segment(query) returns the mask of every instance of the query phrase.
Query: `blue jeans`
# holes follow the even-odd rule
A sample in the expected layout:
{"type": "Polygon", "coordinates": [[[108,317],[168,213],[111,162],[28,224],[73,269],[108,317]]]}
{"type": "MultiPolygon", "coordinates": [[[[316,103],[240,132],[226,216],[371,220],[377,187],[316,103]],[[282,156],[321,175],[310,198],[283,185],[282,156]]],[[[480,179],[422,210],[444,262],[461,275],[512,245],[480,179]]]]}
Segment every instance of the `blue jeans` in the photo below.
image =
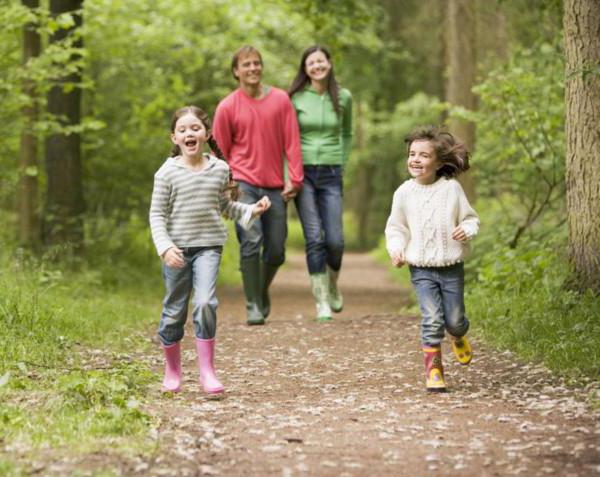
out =
{"type": "Polygon", "coordinates": [[[304,183],[303,188],[296,198],[295,202],[302,225],[305,240],[306,256],[308,268],[310,274],[325,272],[327,265],[336,271],[340,271],[344,249],[343,226],[343,171],[341,166],[304,166],[304,183]]]}
{"type": "Polygon", "coordinates": [[[203,339],[213,339],[216,334],[216,313],[218,302],[216,295],[216,284],[222,253],[222,247],[216,246],[214,247],[196,247],[184,249],[184,258],[185,264],[183,268],[174,268],[163,265],[163,274],[166,290],[158,333],[159,337],[164,345],[169,345],[182,340],[184,333],[184,327],[187,317],[189,299],[193,289],[194,293],[192,317],[195,329],[195,337],[203,339]]]}
{"type": "Polygon", "coordinates": [[[467,332],[469,327],[469,321],[465,315],[464,296],[464,267],[462,262],[446,267],[422,267],[410,266],[411,280],[417,295],[422,315],[421,332],[422,345],[429,346],[439,345],[444,337],[444,330],[456,337],[464,336],[467,332]]]}
{"type": "Polygon", "coordinates": [[[265,263],[276,267],[281,265],[285,260],[285,243],[287,236],[287,211],[286,204],[281,195],[282,189],[263,188],[239,181],[241,195],[239,201],[243,203],[252,204],[266,195],[271,200],[271,207],[253,223],[249,230],[245,230],[236,223],[236,232],[240,247],[240,256],[241,260],[261,254],[261,246],[263,251],[262,258],[265,263]]]}

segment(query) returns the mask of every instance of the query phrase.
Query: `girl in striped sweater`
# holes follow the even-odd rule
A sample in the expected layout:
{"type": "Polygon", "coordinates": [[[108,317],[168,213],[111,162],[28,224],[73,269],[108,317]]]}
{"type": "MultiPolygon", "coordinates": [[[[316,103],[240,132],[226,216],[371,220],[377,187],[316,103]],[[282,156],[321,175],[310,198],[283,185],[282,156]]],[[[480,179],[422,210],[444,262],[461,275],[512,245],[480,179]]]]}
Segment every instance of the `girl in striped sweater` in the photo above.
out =
{"type": "Polygon", "coordinates": [[[153,240],[163,264],[163,274],[166,290],[158,333],[165,356],[165,373],[162,387],[163,391],[178,392],[181,387],[181,354],[180,343],[183,336],[190,296],[194,290],[192,318],[195,330],[200,381],[206,393],[217,394],[223,392],[224,388],[215,375],[214,362],[217,299],[216,285],[222,250],[228,234],[220,215],[229,217],[247,227],[271,206],[269,199],[264,197],[254,204],[237,203],[237,188],[233,183],[229,169],[215,140],[210,135],[211,123],[207,114],[198,107],[188,106],[175,111],[171,123],[171,140],[174,146],[171,155],[155,174],[149,218],[153,240]],[[218,157],[203,152],[205,142],[218,157]]]}
{"type": "Polygon", "coordinates": [[[408,263],[412,282],[417,295],[422,314],[421,339],[425,361],[427,391],[446,391],[443,371],[440,345],[447,331],[457,360],[464,365],[470,364],[472,356],[471,347],[466,337],[469,325],[464,306],[464,276],[463,261],[469,250],[468,243],[478,232],[480,219],[469,203],[460,184],[454,177],[469,168],[467,149],[450,134],[433,127],[423,127],[415,130],[406,140],[408,147],[407,171],[413,177],[401,185],[394,194],[391,211],[385,230],[387,249],[394,266],[400,267],[408,263]]]}

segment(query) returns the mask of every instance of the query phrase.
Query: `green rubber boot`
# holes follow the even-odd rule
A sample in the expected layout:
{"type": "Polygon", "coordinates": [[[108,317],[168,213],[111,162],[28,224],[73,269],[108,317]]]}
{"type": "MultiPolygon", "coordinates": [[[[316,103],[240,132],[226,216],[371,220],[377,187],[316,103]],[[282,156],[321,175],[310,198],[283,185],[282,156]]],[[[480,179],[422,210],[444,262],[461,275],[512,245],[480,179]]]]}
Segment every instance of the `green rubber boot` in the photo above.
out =
{"type": "Polygon", "coordinates": [[[270,303],[269,288],[278,270],[279,266],[275,266],[263,263],[261,263],[261,280],[262,290],[261,299],[262,297],[261,306],[261,310],[263,315],[265,319],[269,316],[270,312],[270,303]]]}
{"type": "Polygon", "coordinates": [[[329,288],[328,277],[326,273],[319,273],[315,274],[310,274],[311,286],[316,303],[317,315],[316,319],[320,322],[330,321],[332,318],[332,314],[329,302],[329,288]]]}
{"type": "Polygon", "coordinates": [[[244,291],[246,299],[247,325],[262,325],[265,321],[264,316],[260,308],[261,292],[260,265],[259,256],[240,259],[240,268],[242,275],[244,291]]]}
{"type": "Polygon", "coordinates": [[[332,311],[338,313],[342,311],[343,307],[343,299],[342,295],[339,290],[337,284],[339,276],[340,271],[335,271],[328,267],[327,269],[327,273],[329,280],[329,303],[332,311]]]}

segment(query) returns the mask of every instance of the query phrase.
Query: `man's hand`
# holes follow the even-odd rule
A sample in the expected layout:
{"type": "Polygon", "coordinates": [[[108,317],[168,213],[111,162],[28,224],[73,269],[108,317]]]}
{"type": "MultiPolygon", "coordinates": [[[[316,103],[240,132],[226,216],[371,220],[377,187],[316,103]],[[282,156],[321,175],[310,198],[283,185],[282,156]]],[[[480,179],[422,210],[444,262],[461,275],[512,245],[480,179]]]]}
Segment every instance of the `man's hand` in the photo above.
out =
{"type": "Polygon", "coordinates": [[[176,246],[170,248],[163,254],[162,259],[167,266],[171,268],[183,268],[185,264],[183,257],[183,251],[176,246]]]}
{"type": "Polygon", "coordinates": [[[252,215],[253,218],[261,215],[269,209],[271,205],[271,201],[270,200],[267,196],[263,196],[260,200],[255,203],[253,208],[252,215]]]}
{"type": "Polygon", "coordinates": [[[284,188],[281,194],[285,202],[287,202],[295,197],[299,191],[299,189],[293,185],[293,184],[289,179],[285,184],[284,188]]]}

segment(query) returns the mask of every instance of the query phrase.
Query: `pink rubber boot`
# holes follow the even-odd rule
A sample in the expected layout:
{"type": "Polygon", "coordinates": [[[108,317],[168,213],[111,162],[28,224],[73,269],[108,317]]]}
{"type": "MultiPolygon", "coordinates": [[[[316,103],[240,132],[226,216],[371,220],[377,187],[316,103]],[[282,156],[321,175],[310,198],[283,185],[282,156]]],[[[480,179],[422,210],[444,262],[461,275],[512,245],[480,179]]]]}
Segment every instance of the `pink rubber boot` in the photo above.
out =
{"type": "Polygon", "coordinates": [[[224,388],[216,376],[214,366],[214,357],[215,339],[204,339],[196,338],[196,344],[198,359],[198,364],[200,376],[200,382],[204,389],[204,391],[210,394],[218,394],[223,392],[224,388]]]}
{"type": "Polygon", "coordinates": [[[162,387],[162,392],[179,392],[181,388],[181,361],[180,342],[169,345],[162,344],[165,356],[165,369],[162,387]]]}

